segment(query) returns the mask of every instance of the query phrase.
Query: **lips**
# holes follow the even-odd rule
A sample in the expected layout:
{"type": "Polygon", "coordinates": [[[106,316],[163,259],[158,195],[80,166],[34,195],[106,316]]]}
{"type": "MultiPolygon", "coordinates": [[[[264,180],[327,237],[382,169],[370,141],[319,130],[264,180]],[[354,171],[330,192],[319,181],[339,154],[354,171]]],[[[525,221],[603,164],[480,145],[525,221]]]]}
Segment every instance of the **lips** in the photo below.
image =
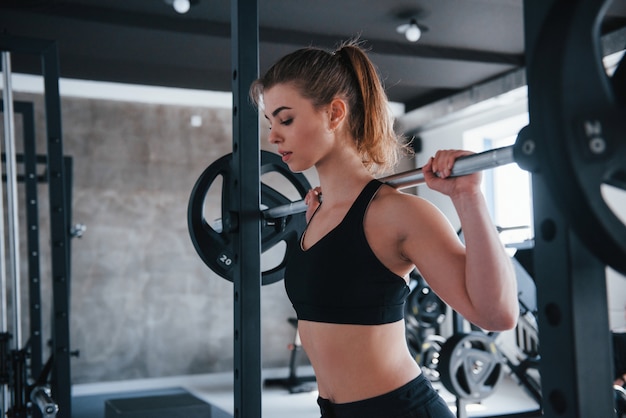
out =
{"type": "Polygon", "coordinates": [[[278,151],[279,155],[281,155],[282,159],[283,162],[287,162],[287,161],[292,153],[287,151],[278,151]]]}

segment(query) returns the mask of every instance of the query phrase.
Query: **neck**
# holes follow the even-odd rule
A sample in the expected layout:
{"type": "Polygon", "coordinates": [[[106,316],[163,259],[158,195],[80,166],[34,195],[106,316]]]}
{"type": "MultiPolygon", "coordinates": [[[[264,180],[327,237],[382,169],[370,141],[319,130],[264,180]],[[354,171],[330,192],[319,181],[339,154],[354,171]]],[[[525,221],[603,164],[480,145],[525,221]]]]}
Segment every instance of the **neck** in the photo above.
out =
{"type": "Polygon", "coordinates": [[[315,166],[318,174],[326,207],[342,203],[346,201],[352,202],[356,196],[362,189],[373,177],[363,164],[358,154],[352,149],[349,153],[344,147],[343,152],[334,153],[323,161],[321,161],[315,166]]]}

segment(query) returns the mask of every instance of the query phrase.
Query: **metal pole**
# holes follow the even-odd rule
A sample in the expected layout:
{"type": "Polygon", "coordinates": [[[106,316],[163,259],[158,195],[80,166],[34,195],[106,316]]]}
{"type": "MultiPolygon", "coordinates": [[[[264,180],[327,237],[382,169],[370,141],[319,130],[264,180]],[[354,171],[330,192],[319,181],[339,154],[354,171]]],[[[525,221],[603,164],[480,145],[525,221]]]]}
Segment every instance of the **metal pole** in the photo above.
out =
{"type": "MultiPolygon", "coordinates": [[[[0,332],[2,332],[7,339],[8,326],[7,325],[7,294],[6,271],[6,267],[4,263],[6,259],[4,233],[5,226],[4,221],[3,184],[0,180],[0,270],[0,332]]],[[[2,411],[8,411],[9,398],[8,385],[2,384],[2,411]]],[[[7,132],[10,121],[7,113],[3,108],[4,122],[4,138],[8,136],[7,132]]],[[[4,80],[3,89],[3,103],[8,103],[8,90],[6,82],[4,80]]],[[[4,51],[2,54],[2,63],[3,81],[7,72],[6,67],[4,51]]],[[[8,350],[8,340],[4,348],[8,350]]],[[[5,372],[5,366],[1,369],[5,372]]]]}
{"type": "MultiPolygon", "coordinates": [[[[451,171],[451,176],[456,177],[470,174],[480,171],[508,164],[515,162],[514,155],[514,145],[495,149],[471,155],[457,159],[451,171]]],[[[400,190],[423,183],[425,181],[422,168],[407,171],[379,179],[392,187],[400,190]]],[[[268,209],[262,211],[264,219],[276,219],[298,213],[305,212],[307,207],[303,200],[298,201],[268,209]]]]}
{"type": "Polygon", "coordinates": [[[67,168],[64,162],[62,134],[61,102],[59,88],[59,72],[57,46],[55,42],[46,42],[37,45],[41,54],[44,79],[44,96],[46,115],[48,176],[51,254],[52,267],[53,325],[52,353],[54,357],[51,382],[52,396],[59,406],[58,418],[72,418],[71,390],[70,333],[69,327],[71,274],[69,252],[70,248],[69,239],[68,202],[67,168]]]}
{"type": "Polygon", "coordinates": [[[236,231],[234,241],[235,257],[238,261],[233,281],[234,291],[234,418],[260,418],[262,409],[261,341],[261,233],[259,220],[260,194],[260,161],[258,112],[248,101],[248,88],[258,75],[258,0],[233,0],[231,4],[231,38],[233,78],[233,152],[232,167],[233,175],[228,189],[232,191],[229,201],[231,224],[236,231]]]}
{"type": "Polygon", "coordinates": [[[10,52],[2,51],[3,81],[4,121],[7,188],[7,216],[9,251],[9,273],[13,280],[12,298],[13,304],[13,320],[14,326],[13,333],[16,350],[20,349],[22,344],[21,323],[21,302],[20,297],[21,293],[19,247],[19,239],[18,198],[15,141],[14,118],[11,77],[11,69],[10,52]]]}

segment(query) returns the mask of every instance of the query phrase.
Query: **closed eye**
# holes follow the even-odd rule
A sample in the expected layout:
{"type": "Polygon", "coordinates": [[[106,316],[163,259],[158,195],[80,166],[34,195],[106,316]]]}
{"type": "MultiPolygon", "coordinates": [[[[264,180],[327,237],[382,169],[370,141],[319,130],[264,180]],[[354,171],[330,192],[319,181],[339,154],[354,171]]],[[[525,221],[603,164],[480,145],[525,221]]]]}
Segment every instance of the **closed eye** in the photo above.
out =
{"type": "MultiPolygon", "coordinates": [[[[292,124],[293,120],[293,118],[290,118],[283,121],[280,121],[280,124],[286,126],[288,126],[292,124]]],[[[269,127],[270,132],[272,129],[271,124],[269,127]]]]}

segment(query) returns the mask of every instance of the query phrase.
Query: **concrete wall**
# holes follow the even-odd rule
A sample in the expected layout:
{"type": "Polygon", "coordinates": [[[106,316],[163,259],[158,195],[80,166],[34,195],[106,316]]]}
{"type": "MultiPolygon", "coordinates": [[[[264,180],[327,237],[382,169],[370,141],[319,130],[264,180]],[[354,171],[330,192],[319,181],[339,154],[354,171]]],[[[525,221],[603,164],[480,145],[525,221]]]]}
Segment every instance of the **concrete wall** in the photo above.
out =
{"type": "MultiPolygon", "coordinates": [[[[152,104],[65,97],[61,100],[65,154],[74,158],[73,223],[84,223],[88,229],[82,238],[72,240],[71,331],[72,350],[80,350],[80,356],[72,360],[72,383],[84,383],[217,372],[233,369],[233,325],[232,284],[213,273],[200,259],[191,242],[187,227],[187,207],[191,189],[202,172],[210,163],[231,151],[231,109],[226,107],[216,108],[152,104]],[[201,127],[190,126],[190,117],[201,116],[201,127]]],[[[287,366],[289,355],[287,344],[293,341],[295,331],[286,319],[295,315],[287,298],[281,281],[262,289],[262,359],[265,367],[287,366]]],[[[38,152],[45,152],[45,118],[41,96],[17,92],[13,98],[35,103],[38,152]]],[[[50,266],[43,265],[45,339],[50,336],[50,266]]],[[[221,213],[219,189],[212,191],[207,203],[209,213],[221,213]]],[[[42,219],[42,260],[50,255],[46,236],[49,223],[42,219]]],[[[47,186],[40,188],[41,211],[46,219],[47,186]]],[[[17,120],[17,142],[21,145],[21,122],[17,120]]],[[[23,310],[28,308],[28,298],[23,294],[23,310]]],[[[26,318],[23,327],[25,337],[29,332],[26,318]]]]}

